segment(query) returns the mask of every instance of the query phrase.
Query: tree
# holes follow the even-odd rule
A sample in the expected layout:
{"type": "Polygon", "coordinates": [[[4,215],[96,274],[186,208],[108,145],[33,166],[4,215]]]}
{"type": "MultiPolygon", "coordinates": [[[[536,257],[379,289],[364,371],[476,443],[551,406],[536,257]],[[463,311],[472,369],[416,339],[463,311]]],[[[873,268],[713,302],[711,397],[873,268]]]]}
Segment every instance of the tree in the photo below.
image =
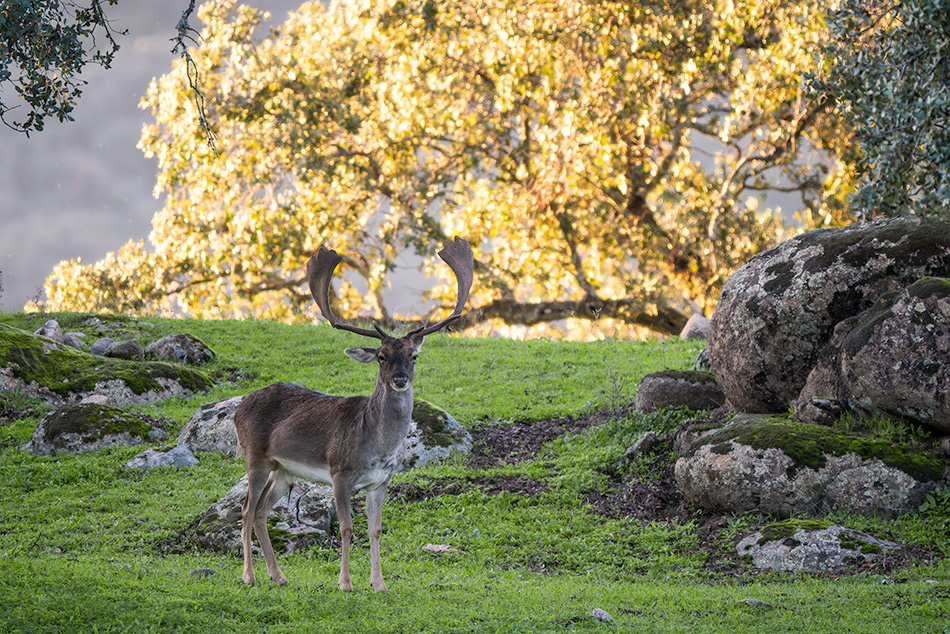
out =
{"type": "Polygon", "coordinates": [[[89,0],[88,6],[71,0],[5,0],[0,8],[0,86],[12,86],[18,96],[26,102],[25,118],[10,119],[19,106],[0,98],[0,121],[12,129],[26,133],[42,131],[46,117],[55,116],[59,121],[72,120],[71,113],[81,95],[84,82],[78,76],[89,62],[108,69],[119,46],[114,37],[116,33],[102,8],[104,4],[114,5],[118,0],[89,0]]]}
{"type": "MultiPolygon", "coordinates": [[[[141,149],[160,160],[156,194],[166,195],[148,242],[131,244],[91,267],[75,261],[60,263],[46,284],[50,309],[181,310],[194,316],[249,315],[294,319],[314,317],[303,280],[303,264],[323,242],[343,253],[351,276],[336,292],[337,309],[344,315],[392,320],[381,295],[400,253],[419,253],[430,276],[443,274],[433,252],[455,233],[470,239],[477,257],[469,323],[543,324],[567,318],[597,320],[605,333],[632,326],[670,334],[684,325],[690,303],[710,311],[724,278],[744,259],[782,238],[786,230],[776,209],[757,209],[766,191],[796,192],[804,226],[844,222],[848,214],[837,192],[849,176],[828,152],[843,136],[824,106],[806,100],[801,75],[813,65],[822,22],[817,2],[784,0],[622,2],[478,0],[340,1],[326,9],[319,3],[305,4],[279,29],[262,38],[254,35],[261,13],[227,1],[200,9],[206,27],[193,57],[219,151],[208,149],[193,102],[188,98],[182,63],[152,84],[144,101],[157,120],[142,133],[141,149]]],[[[427,296],[451,306],[452,282],[448,275],[427,296]]]]}
{"type": "Polygon", "coordinates": [[[858,150],[852,157],[859,176],[853,202],[856,213],[865,218],[880,215],[950,215],[950,3],[945,0],[842,0],[829,19],[831,39],[824,53],[829,68],[815,83],[820,93],[832,100],[854,132],[858,150]]]}

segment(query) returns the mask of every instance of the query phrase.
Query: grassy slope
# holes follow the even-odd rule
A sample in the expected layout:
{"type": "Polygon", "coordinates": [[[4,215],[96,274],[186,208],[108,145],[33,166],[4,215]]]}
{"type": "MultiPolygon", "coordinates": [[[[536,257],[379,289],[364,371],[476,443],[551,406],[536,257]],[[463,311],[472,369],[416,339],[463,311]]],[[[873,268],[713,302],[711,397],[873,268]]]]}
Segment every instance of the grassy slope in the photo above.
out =
{"type": "MultiPolygon", "coordinates": [[[[750,585],[716,577],[702,569],[706,554],[697,551],[695,523],[674,526],[605,519],[592,513],[583,492],[601,487],[631,438],[652,426],[669,425],[661,419],[616,421],[612,426],[553,443],[541,460],[474,473],[458,461],[396,477],[432,494],[418,501],[393,499],[384,508],[383,560],[390,592],[382,596],[369,592],[364,520],[359,519],[353,561],[355,594],[337,591],[338,551],[331,545],[281,559],[290,586],[243,587],[238,558],[193,551],[182,529],[243,475],[241,460],[202,454],[200,466],[188,470],[141,473],[122,466],[141,449],[123,447],[93,455],[42,458],[20,453],[15,447],[28,439],[42,411],[0,426],[0,632],[156,631],[177,632],[317,631],[322,632],[514,632],[563,631],[722,632],[745,631],[818,632],[947,631],[950,599],[947,564],[901,571],[900,583],[886,584],[875,574],[838,579],[777,575],[760,576],[750,585]],[[509,475],[538,479],[549,485],[549,491],[534,496],[490,495],[475,486],[455,495],[438,494],[438,482],[509,475]],[[601,624],[588,616],[598,606],[613,615],[615,623],[601,624]],[[451,553],[435,556],[421,549],[428,543],[452,545],[451,553]],[[191,576],[200,567],[213,568],[218,577],[191,576]],[[776,609],[748,607],[746,598],[766,602],[776,609]]],[[[583,344],[543,341],[519,342],[435,336],[426,341],[417,371],[417,394],[449,409],[462,423],[473,427],[587,413],[628,400],[641,376],[660,369],[688,367],[697,344],[604,342],[583,344]]],[[[197,334],[219,354],[208,369],[226,380],[211,392],[142,409],[179,429],[200,404],[247,392],[277,379],[340,394],[368,393],[372,387],[374,368],[349,361],[340,350],[365,341],[325,327],[294,327],[258,321],[216,322],[154,320],[150,338],[174,331],[197,334]]],[[[866,527],[909,540],[944,539],[946,526],[916,516],[888,525],[865,520],[866,527]]],[[[0,322],[33,330],[46,319],[40,316],[0,315],[0,322]]],[[[61,324],[78,323],[76,316],[61,315],[61,324]]]]}

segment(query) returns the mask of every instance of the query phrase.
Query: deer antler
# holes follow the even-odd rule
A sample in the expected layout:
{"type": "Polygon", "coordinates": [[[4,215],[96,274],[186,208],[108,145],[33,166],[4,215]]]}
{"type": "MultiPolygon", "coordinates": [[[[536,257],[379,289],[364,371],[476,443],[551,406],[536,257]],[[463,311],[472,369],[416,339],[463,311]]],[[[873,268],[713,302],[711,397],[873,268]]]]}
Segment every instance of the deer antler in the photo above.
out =
{"type": "Polygon", "coordinates": [[[433,325],[421,327],[410,332],[408,336],[420,339],[447,326],[461,317],[464,306],[467,301],[473,280],[474,264],[473,252],[468,242],[457,235],[452,242],[444,246],[438,255],[452,268],[457,280],[457,304],[451,315],[433,325]]]}
{"type": "Polygon", "coordinates": [[[381,340],[390,337],[377,326],[372,330],[361,328],[345,323],[334,316],[329,305],[329,291],[331,278],[338,264],[342,261],[342,257],[335,251],[327,249],[321,246],[316,256],[312,256],[308,262],[307,267],[310,291],[322,314],[333,327],[381,340]]]}
{"type": "MultiPolygon", "coordinates": [[[[316,256],[312,256],[307,265],[310,291],[313,297],[323,315],[333,327],[362,335],[379,339],[386,339],[391,337],[377,325],[371,330],[350,325],[336,318],[330,309],[329,302],[330,281],[337,265],[342,261],[342,257],[334,251],[321,246],[316,256]]],[[[457,235],[453,241],[444,246],[439,255],[452,269],[457,279],[458,295],[456,307],[450,316],[433,325],[421,327],[410,332],[407,336],[416,339],[420,339],[445,327],[461,317],[463,307],[467,301],[473,280],[474,264],[473,254],[469,243],[457,235]]]]}

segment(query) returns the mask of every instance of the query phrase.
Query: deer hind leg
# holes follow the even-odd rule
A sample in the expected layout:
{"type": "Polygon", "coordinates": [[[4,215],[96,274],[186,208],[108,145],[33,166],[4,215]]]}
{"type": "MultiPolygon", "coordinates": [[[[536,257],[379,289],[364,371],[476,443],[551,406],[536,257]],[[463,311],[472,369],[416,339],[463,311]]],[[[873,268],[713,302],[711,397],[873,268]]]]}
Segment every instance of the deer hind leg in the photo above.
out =
{"type": "Polygon", "coordinates": [[[252,530],[255,520],[255,516],[261,496],[267,482],[269,472],[265,470],[254,469],[249,467],[248,472],[248,489],[242,510],[242,543],[244,560],[243,581],[250,585],[255,585],[255,578],[251,540],[252,530]]]}
{"type": "Polygon", "coordinates": [[[293,476],[280,467],[270,472],[259,498],[254,514],[253,524],[265,561],[269,577],[277,584],[282,586],[288,583],[278,564],[268,533],[267,522],[268,513],[277,501],[289,492],[293,482],[293,476]]]}
{"type": "Polygon", "coordinates": [[[383,579],[381,568],[380,540],[382,529],[381,511],[386,494],[387,484],[383,485],[366,493],[366,510],[370,543],[371,559],[371,585],[377,591],[387,591],[386,585],[383,579]]]}
{"type": "Polygon", "coordinates": [[[351,592],[353,588],[351,579],[349,563],[349,551],[353,533],[351,506],[351,490],[349,485],[343,478],[335,477],[333,481],[333,488],[334,498],[340,529],[342,544],[341,569],[338,582],[340,589],[351,592]]]}

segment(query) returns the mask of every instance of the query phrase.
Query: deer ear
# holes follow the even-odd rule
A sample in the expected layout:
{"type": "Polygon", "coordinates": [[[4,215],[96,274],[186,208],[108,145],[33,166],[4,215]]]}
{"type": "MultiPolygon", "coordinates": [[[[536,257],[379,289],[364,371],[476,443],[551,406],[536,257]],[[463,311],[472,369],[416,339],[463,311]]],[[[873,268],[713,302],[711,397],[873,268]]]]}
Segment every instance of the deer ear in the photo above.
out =
{"type": "Polygon", "coordinates": [[[351,358],[362,363],[371,363],[377,361],[377,348],[368,348],[354,347],[345,349],[344,353],[351,358]]]}

